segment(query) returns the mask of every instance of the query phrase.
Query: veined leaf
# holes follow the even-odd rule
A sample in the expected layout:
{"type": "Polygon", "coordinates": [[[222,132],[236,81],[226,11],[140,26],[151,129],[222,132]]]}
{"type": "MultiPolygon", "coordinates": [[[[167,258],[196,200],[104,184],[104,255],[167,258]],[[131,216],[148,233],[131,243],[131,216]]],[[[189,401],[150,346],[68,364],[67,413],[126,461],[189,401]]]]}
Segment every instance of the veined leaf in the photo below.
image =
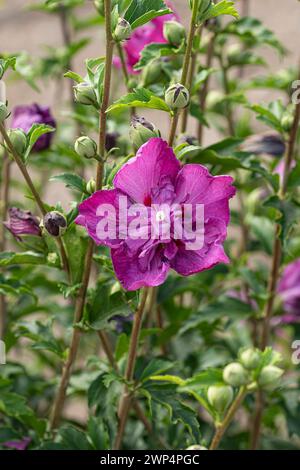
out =
{"type": "Polygon", "coordinates": [[[124,17],[131,25],[132,29],[139,27],[157,17],[165,15],[172,12],[166,5],[163,0],[132,0],[128,8],[125,13],[124,17]]]}
{"type": "Polygon", "coordinates": [[[136,88],[133,92],[126,95],[114,103],[108,108],[107,112],[110,112],[133,107],[135,108],[139,107],[146,108],[161,110],[170,113],[172,112],[164,100],[160,98],[155,95],[150,91],[144,88],[136,88]]]}

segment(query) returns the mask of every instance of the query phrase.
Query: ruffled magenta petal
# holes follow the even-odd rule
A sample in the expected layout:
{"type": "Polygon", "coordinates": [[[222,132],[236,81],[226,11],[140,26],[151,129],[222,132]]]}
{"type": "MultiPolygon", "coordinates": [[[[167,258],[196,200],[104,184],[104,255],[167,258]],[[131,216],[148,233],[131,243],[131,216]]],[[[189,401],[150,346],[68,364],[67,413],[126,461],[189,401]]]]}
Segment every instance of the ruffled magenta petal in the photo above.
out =
{"type": "Polygon", "coordinates": [[[89,235],[98,245],[102,244],[111,247],[116,247],[120,246],[123,240],[118,239],[118,213],[120,192],[116,190],[102,190],[96,192],[79,205],[79,215],[74,222],[85,227],[89,235]],[[99,224],[103,217],[97,212],[100,207],[104,208],[106,204],[108,208],[111,207],[111,212],[109,209],[105,214],[105,218],[112,229],[103,236],[99,235],[99,224]],[[115,227],[115,232],[112,228],[115,227]]]}
{"type": "Polygon", "coordinates": [[[135,202],[143,204],[150,199],[153,193],[161,187],[166,187],[166,182],[174,184],[177,175],[180,169],[180,164],[173,151],[166,142],[159,138],[152,138],[140,148],[136,156],[130,160],[119,170],[114,179],[114,186],[118,189],[126,194],[135,202]]]}
{"type": "Polygon", "coordinates": [[[121,284],[126,290],[133,291],[145,287],[153,287],[161,285],[165,280],[170,268],[169,263],[164,262],[162,255],[162,251],[158,247],[154,247],[145,255],[143,260],[140,259],[138,254],[129,257],[128,250],[124,246],[117,249],[111,249],[111,255],[113,264],[116,275],[121,284]]]}
{"type": "Polygon", "coordinates": [[[228,264],[229,260],[227,256],[224,251],[223,245],[213,245],[206,251],[205,249],[197,251],[188,250],[180,248],[174,260],[172,261],[171,266],[177,273],[184,276],[188,276],[197,273],[210,269],[220,263],[228,264]]]}

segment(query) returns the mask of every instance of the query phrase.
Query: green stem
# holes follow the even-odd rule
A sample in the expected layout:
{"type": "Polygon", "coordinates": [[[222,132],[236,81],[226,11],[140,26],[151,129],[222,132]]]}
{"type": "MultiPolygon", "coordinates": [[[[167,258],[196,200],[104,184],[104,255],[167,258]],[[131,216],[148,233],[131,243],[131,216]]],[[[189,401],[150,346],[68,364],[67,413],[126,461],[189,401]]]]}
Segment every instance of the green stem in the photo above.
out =
{"type": "MultiPolygon", "coordinates": [[[[197,63],[197,58],[198,56],[197,51],[192,51],[192,55],[188,74],[187,84],[187,88],[191,91],[192,86],[197,63]]],[[[181,126],[181,133],[185,133],[187,129],[188,120],[189,112],[189,106],[187,106],[183,111],[181,126]]],[[[198,33],[200,37],[201,35],[202,29],[200,26],[197,30],[197,35],[198,33]]]]}
{"type": "MultiPolygon", "coordinates": [[[[137,311],[135,314],[132,332],[131,334],[129,350],[127,364],[125,374],[125,379],[127,383],[132,382],[133,378],[137,355],[139,338],[142,325],[143,316],[146,302],[149,290],[145,288],[141,295],[141,300],[137,311]]],[[[119,450],[121,447],[132,399],[132,394],[126,385],[119,403],[119,422],[118,429],[114,445],[114,450],[119,450]]]]}
{"type": "MultiPolygon", "coordinates": [[[[228,70],[225,64],[223,55],[222,52],[219,56],[219,60],[222,73],[223,77],[223,82],[224,92],[226,96],[230,95],[230,88],[228,76],[228,70]]],[[[228,130],[231,136],[235,136],[234,121],[231,103],[226,102],[226,113],[228,126],[228,130]]]]}
{"type": "MultiPolygon", "coordinates": [[[[2,164],[1,185],[1,193],[0,197],[1,211],[0,237],[0,251],[5,251],[6,245],[5,228],[3,222],[5,221],[7,213],[9,196],[10,174],[10,162],[8,154],[5,148],[4,151],[3,160],[2,164]]],[[[6,324],[7,312],[7,307],[5,295],[0,295],[0,340],[4,338],[6,324]]]]}
{"type": "MultiPolygon", "coordinates": [[[[103,180],[103,164],[105,153],[106,129],[106,121],[107,123],[106,113],[108,106],[110,94],[112,68],[113,50],[113,41],[111,27],[111,0],[105,0],[106,40],[106,60],[104,82],[103,98],[99,115],[99,150],[101,159],[98,163],[97,168],[96,185],[97,189],[101,189],[103,180]]],[[[58,427],[66,396],[67,389],[73,365],[76,359],[79,345],[80,335],[80,331],[76,328],[74,328],[67,360],[63,369],[61,379],[55,400],[50,420],[50,429],[54,429],[58,427]]],[[[81,285],[75,304],[74,323],[78,323],[81,319],[83,314],[90,277],[91,272],[94,247],[94,242],[90,239],[85,259],[85,263],[81,285]]]]}
{"type": "MultiPolygon", "coordinates": [[[[275,229],[275,233],[272,263],[268,286],[268,297],[263,314],[263,327],[261,343],[261,350],[265,349],[269,341],[271,320],[272,319],[274,304],[282,256],[282,245],[280,235],[281,228],[279,224],[276,224],[275,229]]],[[[296,104],[293,122],[288,141],[287,149],[285,154],[283,175],[278,194],[281,199],[284,199],[286,195],[288,179],[295,150],[300,119],[300,103],[296,104]]],[[[252,430],[251,445],[254,450],[258,447],[261,427],[261,422],[263,411],[263,395],[260,393],[257,397],[252,430]]]]}
{"type": "Polygon", "coordinates": [[[234,401],[228,411],[223,421],[218,425],[217,425],[215,433],[210,446],[209,450],[216,450],[218,447],[222,439],[224,434],[232,421],[236,412],[240,406],[244,399],[247,393],[247,387],[241,387],[234,401]]]}
{"type": "MultiPolygon", "coordinates": [[[[214,54],[214,50],[216,35],[215,31],[211,35],[207,48],[206,61],[205,65],[206,69],[210,69],[212,65],[214,54]]],[[[203,85],[201,89],[199,94],[199,98],[200,108],[202,115],[204,115],[206,106],[206,100],[208,93],[209,88],[210,76],[208,76],[203,85]]],[[[204,127],[202,122],[199,120],[197,134],[199,145],[201,145],[203,140],[203,131],[204,127]]]]}
{"type": "Polygon", "coordinates": [[[128,86],[129,78],[127,67],[124,55],[124,51],[121,43],[117,41],[116,45],[121,62],[122,72],[124,76],[125,82],[128,92],[130,92],[131,91],[128,86]]]}
{"type": "MultiPolygon", "coordinates": [[[[183,65],[181,79],[180,83],[187,88],[188,73],[191,59],[192,55],[193,45],[194,38],[197,27],[197,19],[200,1],[201,0],[194,0],[192,9],[192,13],[190,23],[189,31],[183,65]]],[[[179,119],[179,111],[174,111],[172,118],[170,131],[168,141],[168,142],[171,147],[174,143],[175,138],[179,119]]]]}
{"type": "MultiPolygon", "coordinates": [[[[0,132],[2,135],[4,141],[12,155],[24,178],[43,216],[47,213],[41,198],[36,188],[35,187],[26,167],[22,159],[18,154],[15,149],[6,131],[4,124],[0,122],[0,132]]],[[[60,250],[63,267],[67,274],[69,275],[69,269],[68,260],[62,240],[59,238],[57,241],[60,250]]]]}

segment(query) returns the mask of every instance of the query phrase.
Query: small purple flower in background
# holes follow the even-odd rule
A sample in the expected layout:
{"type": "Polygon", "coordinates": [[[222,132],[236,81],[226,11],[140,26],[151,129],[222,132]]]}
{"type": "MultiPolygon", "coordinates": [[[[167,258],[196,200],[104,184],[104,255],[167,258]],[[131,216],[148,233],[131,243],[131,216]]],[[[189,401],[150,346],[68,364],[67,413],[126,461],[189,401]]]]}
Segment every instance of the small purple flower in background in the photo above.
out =
{"type": "Polygon", "coordinates": [[[23,451],[21,450],[26,450],[29,445],[31,441],[31,438],[27,437],[26,437],[19,441],[9,441],[2,443],[2,446],[5,447],[13,449],[23,451]]]}
{"type": "Polygon", "coordinates": [[[297,260],[289,264],[284,270],[278,285],[278,293],[283,303],[285,314],[281,317],[282,321],[286,323],[299,322],[300,320],[300,259],[297,260]]]}
{"type": "MultiPolygon", "coordinates": [[[[230,218],[229,199],[235,195],[235,189],[232,185],[233,179],[229,176],[212,176],[204,166],[196,164],[186,164],[182,168],[171,147],[160,138],[152,138],[140,148],[136,156],[127,162],[116,175],[113,182],[115,189],[98,191],[80,204],[76,223],[85,227],[89,234],[98,245],[102,244],[111,248],[112,263],[117,277],[126,290],[136,290],[144,286],[158,286],[164,282],[171,268],[185,277],[211,268],[220,263],[230,262],[224,251],[223,244],[227,235],[227,227],[230,218]],[[186,236],[178,240],[172,232],[168,237],[155,237],[148,236],[155,204],[160,205],[179,206],[181,216],[188,204],[193,208],[192,219],[193,226],[197,225],[194,208],[199,205],[204,208],[203,225],[200,230],[204,239],[201,249],[189,249],[186,236]],[[98,223],[102,220],[98,210],[101,206],[116,209],[107,215],[111,218],[119,210],[120,196],[127,197],[129,214],[131,205],[138,204],[145,215],[140,228],[145,237],[138,238],[129,234],[122,239],[111,235],[99,238],[98,223]]],[[[156,214],[156,220],[161,220],[161,209],[156,214]]],[[[119,218],[116,222],[120,230],[119,218]]],[[[173,221],[177,217],[174,212],[173,221]]]]}
{"type": "Polygon", "coordinates": [[[284,140],[280,134],[272,131],[271,131],[251,136],[246,139],[241,146],[241,149],[246,152],[249,152],[257,155],[264,154],[273,156],[280,157],[284,155],[286,146],[284,140]]]}
{"type": "Polygon", "coordinates": [[[119,334],[123,333],[126,329],[126,326],[131,324],[133,320],[133,314],[131,314],[126,317],[125,317],[121,315],[116,315],[109,320],[110,322],[114,322],[115,324],[115,331],[119,334]]]}
{"type": "Polygon", "coordinates": [[[4,225],[12,234],[18,241],[22,241],[21,236],[28,235],[41,236],[41,230],[39,226],[39,220],[29,211],[22,211],[20,208],[13,207],[9,209],[9,220],[3,223],[4,225]]]}
{"type": "MultiPolygon", "coordinates": [[[[173,12],[173,13],[155,18],[147,24],[135,29],[130,38],[124,44],[124,51],[125,49],[127,68],[129,73],[133,74],[140,73],[134,70],[134,65],[139,62],[141,53],[145,46],[152,43],[166,43],[167,41],[163,34],[164,22],[172,20],[179,20],[178,15],[173,12]]],[[[114,65],[120,68],[121,64],[119,59],[117,56],[114,60],[114,65]]],[[[173,10],[171,2],[165,2],[169,8],[173,10]]]]}
{"type": "MultiPolygon", "coordinates": [[[[14,109],[12,119],[11,127],[14,129],[20,128],[26,133],[29,131],[33,124],[45,124],[56,128],[56,122],[52,115],[49,107],[44,106],[40,106],[37,104],[31,104],[33,105],[18,106],[14,109]]],[[[53,135],[53,133],[46,133],[40,137],[34,146],[34,151],[40,151],[48,149],[50,147],[53,135]]]]}

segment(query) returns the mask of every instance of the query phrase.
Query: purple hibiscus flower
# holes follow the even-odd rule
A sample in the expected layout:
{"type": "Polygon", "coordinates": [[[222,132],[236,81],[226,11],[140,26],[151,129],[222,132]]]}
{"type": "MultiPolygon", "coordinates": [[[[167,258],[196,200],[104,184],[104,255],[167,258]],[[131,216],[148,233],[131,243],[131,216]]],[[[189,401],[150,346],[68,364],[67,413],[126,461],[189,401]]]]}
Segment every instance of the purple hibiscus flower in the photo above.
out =
{"type": "MultiPolygon", "coordinates": [[[[129,40],[124,43],[124,49],[126,56],[126,61],[128,72],[132,74],[140,73],[134,70],[134,65],[138,63],[140,59],[141,53],[145,46],[152,43],[166,43],[167,41],[163,34],[164,22],[172,20],[180,20],[177,14],[173,12],[173,13],[158,17],[155,18],[148,23],[134,30],[129,40]]],[[[114,64],[118,67],[122,67],[118,57],[114,57],[114,64]]],[[[171,2],[165,2],[171,10],[172,8],[173,10],[171,2]]]]}
{"type": "Polygon", "coordinates": [[[264,133],[250,136],[246,139],[241,146],[241,148],[243,151],[252,153],[257,155],[264,154],[277,157],[280,157],[284,155],[286,147],[284,140],[280,134],[272,131],[269,131],[264,133]]]}
{"type": "MultiPolygon", "coordinates": [[[[26,133],[29,131],[33,124],[37,124],[39,123],[48,125],[54,127],[56,126],[56,122],[52,115],[49,107],[44,106],[40,106],[37,104],[31,104],[33,105],[18,106],[14,109],[13,114],[11,127],[15,129],[18,128],[22,129],[26,133]]],[[[34,146],[34,151],[41,151],[49,148],[51,144],[53,133],[46,133],[40,137],[34,146]]]]}
{"type": "Polygon", "coordinates": [[[297,260],[289,264],[284,270],[278,285],[278,292],[283,302],[285,313],[282,318],[282,321],[287,323],[300,321],[300,259],[297,260]]]}
{"type": "Polygon", "coordinates": [[[27,437],[26,437],[19,441],[8,441],[3,443],[2,445],[5,447],[17,450],[26,450],[29,445],[31,441],[31,438],[27,437]]]}
{"type": "Polygon", "coordinates": [[[9,221],[4,222],[4,226],[9,230],[18,241],[22,241],[21,235],[28,235],[41,236],[41,230],[39,226],[39,220],[29,211],[23,211],[20,209],[15,207],[9,208],[9,221]]]}
{"type": "Polygon", "coordinates": [[[98,191],[79,205],[79,215],[76,220],[77,224],[84,226],[97,245],[103,244],[111,248],[112,263],[117,277],[126,290],[136,290],[143,286],[158,286],[164,282],[171,268],[180,274],[186,276],[211,268],[219,263],[229,263],[223,248],[223,243],[227,235],[227,227],[230,218],[229,199],[235,195],[235,189],[232,185],[233,179],[229,176],[212,176],[204,166],[196,164],[189,164],[182,166],[167,143],[160,138],[152,138],[140,148],[136,156],[127,162],[116,175],[113,182],[115,189],[98,191]],[[138,234],[124,229],[120,214],[121,201],[125,197],[129,222],[135,224],[137,214],[131,210],[138,206],[142,215],[138,220],[137,228],[138,234]],[[104,219],[112,228],[115,221],[117,230],[104,234],[98,231],[104,219]],[[178,222],[182,225],[182,218],[190,220],[192,228],[183,231],[178,238],[178,222]],[[190,247],[190,242],[193,237],[198,240],[202,234],[202,245],[190,247]],[[154,221],[162,225],[154,238],[152,231],[154,221]],[[203,209],[202,216],[198,217],[198,206],[203,209]],[[166,225],[170,228],[170,232],[163,232],[166,225]],[[170,209],[168,215],[166,207],[170,209]],[[202,225],[198,223],[202,218],[202,225]],[[118,229],[119,236],[115,235],[118,229]]]}

